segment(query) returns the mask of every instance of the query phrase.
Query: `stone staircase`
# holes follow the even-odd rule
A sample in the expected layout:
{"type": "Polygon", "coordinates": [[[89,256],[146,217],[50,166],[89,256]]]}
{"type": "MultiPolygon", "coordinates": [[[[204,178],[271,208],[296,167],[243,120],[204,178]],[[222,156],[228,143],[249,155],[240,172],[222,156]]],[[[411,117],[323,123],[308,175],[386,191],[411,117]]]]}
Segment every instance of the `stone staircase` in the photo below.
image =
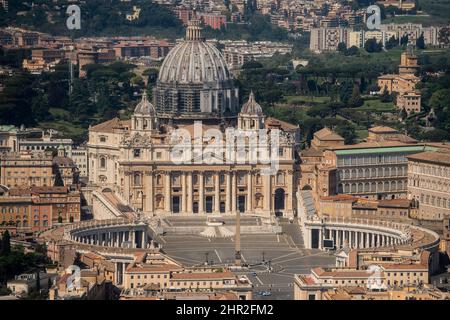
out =
{"type": "Polygon", "coordinates": [[[207,226],[200,234],[201,236],[209,238],[226,238],[233,237],[235,233],[231,231],[227,228],[223,226],[207,226]]]}

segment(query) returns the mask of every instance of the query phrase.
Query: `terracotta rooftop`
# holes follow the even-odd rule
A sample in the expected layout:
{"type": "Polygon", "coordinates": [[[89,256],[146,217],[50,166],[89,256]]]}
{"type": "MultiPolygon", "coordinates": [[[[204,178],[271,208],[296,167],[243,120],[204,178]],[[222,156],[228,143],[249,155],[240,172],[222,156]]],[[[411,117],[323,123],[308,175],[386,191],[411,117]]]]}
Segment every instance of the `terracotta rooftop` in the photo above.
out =
{"type": "Polygon", "coordinates": [[[267,117],[265,120],[265,124],[266,128],[273,127],[279,127],[284,130],[293,130],[298,129],[298,126],[272,117],[267,117]]]}
{"type": "Polygon", "coordinates": [[[428,151],[424,152],[408,156],[406,157],[410,160],[414,160],[428,162],[437,164],[450,165],[450,153],[448,152],[439,152],[428,151]]]}
{"type": "Polygon", "coordinates": [[[386,271],[389,270],[424,270],[428,271],[428,266],[420,264],[384,264],[380,266],[386,271]]]}
{"type": "Polygon", "coordinates": [[[368,129],[369,132],[380,133],[398,133],[398,131],[397,130],[390,127],[384,126],[376,126],[368,129]]]}
{"type": "Polygon", "coordinates": [[[130,126],[130,120],[121,120],[118,118],[113,118],[113,119],[106,121],[96,125],[90,127],[89,131],[104,132],[113,132],[115,128],[116,129],[124,130],[130,126]]]}
{"type": "Polygon", "coordinates": [[[323,155],[323,151],[317,149],[313,147],[311,147],[307,149],[301,151],[301,156],[310,157],[318,157],[323,155]]]}
{"type": "Polygon", "coordinates": [[[132,273],[150,273],[169,272],[179,270],[180,270],[180,267],[176,265],[172,264],[146,264],[144,265],[129,265],[131,266],[126,269],[127,272],[132,273]]]}
{"type": "Polygon", "coordinates": [[[339,135],[326,127],[314,133],[314,136],[321,140],[336,141],[344,141],[344,138],[339,135]]]}
{"type": "MultiPolygon", "coordinates": [[[[402,142],[401,141],[383,140],[384,141],[380,141],[362,142],[357,144],[351,145],[334,146],[332,147],[327,148],[327,149],[332,150],[339,150],[354,149],[375,148],[392,147],[396,147],[411,146],[411,144],[402,142]]],[[[416,144],[417,146],[421,146],[425,144],[416,144]]]]}
{"type": "Polygon", "coordinates": [[[407,199],[388,199],[384,200],[379,200],[378,202],[378,206],[381,207],[401,208],[409,208],[410,206],[410,201],[407,199]]]}
{"type": "Polygon", "coordinates": [[[190,280],[201,280],[206,279],[204,280],[217,279],[234,279],[236,278],[234,274],[230,272],[224,271],[226,272],[201,272],[185,273],[187,272],[181,273],[176,273],[172,275],[172,279],[175,280],[185,280],[183,279],[190,280]]]}
{"type": "Polygon", "coordinates": [[[312,272],[316,274],[317,276],[322,277],[343,278],[353,277],[366,278],[370,277],[373,273],[364,270],[346,269],[332,269],[326,270],[320,267],[315,267],[317,268],[312,269],[312,272]]]}
{"type": "Polygon", "coordinates": [[[329,201],[356,201],[360,198],[347,194],[337,194],[339,195],[325,196],[320,197],[320,200],[329,201]]]}
{"type": "Polygon", "coordinates": [[[62,194],[68,193],[68,187],[64,186],[42,186],[40,187],[31,187],[30,189],[33,194],[45,193],[62,194]]]}

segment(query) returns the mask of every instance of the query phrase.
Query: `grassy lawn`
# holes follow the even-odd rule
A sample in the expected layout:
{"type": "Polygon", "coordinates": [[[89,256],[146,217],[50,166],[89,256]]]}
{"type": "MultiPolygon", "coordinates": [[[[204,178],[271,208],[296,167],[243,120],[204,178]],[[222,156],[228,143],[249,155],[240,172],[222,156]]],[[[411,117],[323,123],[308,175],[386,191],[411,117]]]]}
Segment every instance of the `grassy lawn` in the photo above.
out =
{"type": "Polygon", "coordinates": [[[391,112],[395,111],[395,105],[391,102],[381,102],[380,100],[376,99],[372,100],[365,100],[363,106],[360,107],[355,110],[361,111],[382,112],[391,112]]]}
{"type": "Polygon", "coordinates": [[[53,120],[55,121],[47,122],[42,122],[38,123],[38,127],[45,129],[54,129],[60,132],[66,137],[68,137],[74,139],[78,138],[82,136],[87,133],[87,130],[82,128],[79,126],[77,126],[70,122],[62,120],[53,120]]]}
{"type": "Polygon", "coordinates": [[[330,97],[316,96],[286,96],[285,99],[287,104],[303,104],[307,103],[311,104],[312,103],[325,103],[330,101],[330,97]]]}
{"type": "Polygon", "coordinates": [[[407,16],[402,16],[388,17],[381,22],[384,24],[395,23],[399,24],[408,23],[415,23],[422,24],[425,26],[429,26],[435,24],[434,18],[428,15],[409,15],[407,16]]]}
{"type": "Polygon", "coordinates": [[[368,137],[368,130],[366,129],[357,129],[359,130],[355,130],[356,134],[357,134],[358,140],[362,141],[364,139],[368,137]]]}
{"type": "Polygon", "coordinates": [[[71,115],[69,111],[63,109],[57,108],[50,108],[49,111],[55,119],[65,119],[70,118],[71,115]]]}

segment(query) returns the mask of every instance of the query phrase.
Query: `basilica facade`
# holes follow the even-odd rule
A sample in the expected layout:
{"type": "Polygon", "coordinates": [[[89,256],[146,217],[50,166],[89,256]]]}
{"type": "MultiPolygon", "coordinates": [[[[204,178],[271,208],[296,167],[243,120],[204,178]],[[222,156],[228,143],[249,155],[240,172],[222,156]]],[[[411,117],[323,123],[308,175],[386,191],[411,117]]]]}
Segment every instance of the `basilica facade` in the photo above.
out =
{"type": "Polygon", "coordinates": [[[144,92],[130,120],[113,119],[89,128],[88,154],[89,160],[89,181],[92,186],[103,190],[108,189],[118,194],[134,208],[148,215],[169,215],[234,214],[238,212],[270,218],[275,215],[291,216],[295,214],[295,195],[298,183],[297,154],[299,143],[299,130],[297,126],[266,116],[252,93],[240,109],[238,105],[238,94],[220,51],[204,41],[198,21],[194,19],[188,24],[186,40],[172,49],[161,68],[152,104],[144,92]]]}

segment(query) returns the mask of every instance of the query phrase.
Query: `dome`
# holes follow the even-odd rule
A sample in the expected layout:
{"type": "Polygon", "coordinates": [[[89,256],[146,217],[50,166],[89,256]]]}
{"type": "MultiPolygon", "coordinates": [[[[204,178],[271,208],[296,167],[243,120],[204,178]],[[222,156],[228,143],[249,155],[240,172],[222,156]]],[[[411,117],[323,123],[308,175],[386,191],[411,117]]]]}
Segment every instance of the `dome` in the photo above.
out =
{"type": "Polygon", "coordinates": [[[161,117],[167,114],[169,118],[175,116],[197,118],[199,116],[210,117],[215,115],[221,117],[228,113],[235,113],[238,107],[238,91],[234,86],[233,79],[227,67],[226,61],[218,49],[212,44],[206,42],[202,35],[200,23],[194,16],[193,20],[189,21],[186,33],[186,39],[174,47],[168,54],[163,62],[159,72],[157,83],[154,92],[156,109],[161,117]]]}
{"type": "Polygon", "coordinates": [[[254,96],[253,91],[251,91],[248,101],[242,106],[241,113],[244,114],[252,115],[256,115],[260,116],[263,115],[263,111],[261,107],[255,100],[254,96]]]}
{"type": "Polygon", "coordinates": [[[137,105],[135,108],[134,113],[134,114],[138,115],[142,115],[151,116],[155,115],[156,113],[154,106],[149,102],[147,98],[147,94],[145,90],[144,89],[141,100],[137,105]]]}
{"type": "Polygon", "coordinates": [[[214,84],[223,81],[230,81],[231,77],[225,61],[218,49],[213,45],[204,41],[186,41],[174,47],[169,53],[165,59],[160,69],[158,80],[164,83],[176,82],[181,83],[195,83],[199,84],[208,83],[214,84]]]}

